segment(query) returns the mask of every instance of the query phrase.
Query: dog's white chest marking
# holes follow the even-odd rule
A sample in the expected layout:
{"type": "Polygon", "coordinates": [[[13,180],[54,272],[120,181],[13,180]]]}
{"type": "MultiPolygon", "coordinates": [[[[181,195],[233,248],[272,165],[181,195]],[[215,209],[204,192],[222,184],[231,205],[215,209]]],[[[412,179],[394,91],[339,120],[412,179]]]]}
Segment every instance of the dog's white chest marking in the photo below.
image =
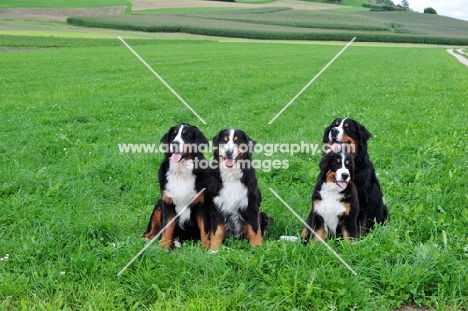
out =
{"type": "Polygon", "coordinates": [[[241,169],[232,168],[230,169],[222,169],[220,170],[222,181],[223,186],[219,193],[219,195],[214,198],[214,201],[223,213],[236,214],[241,210],[247,207],[248,203],[248,193],[247,188],[240,180],[243,174],[241,169]]]}
{"type": "MultiPolygon", "coordinates": [[[[182,161],[178,163],[170,162],[170,166],[168,171],[166,174],[167,182],[165,188],[166,194],[171,197],[175,207],[176,213],[179,213],[190,201],[197,193],[195,187],[196,176],[192,172],[194,167],[187,161],[182,161]]],[[[190,208],[187,208],[179,217],[179,222],[182,226],[190,217],[190,208]]]]}
{"type": "Polygon", "coordinates": [[[346,211],[346,209],[343,202],[341,202],[344,195],[339,192],[336,185],[333,183],[323,183],[321,188],[320,193],[322,200],[318,204],[314,204],[314,212],[320,215],[324,219],[325,225],[325,229],[328,233],[330,231],[334,235],[336,235],[336,229],[338,225],[339,219],[338,215],[346,211]]]}

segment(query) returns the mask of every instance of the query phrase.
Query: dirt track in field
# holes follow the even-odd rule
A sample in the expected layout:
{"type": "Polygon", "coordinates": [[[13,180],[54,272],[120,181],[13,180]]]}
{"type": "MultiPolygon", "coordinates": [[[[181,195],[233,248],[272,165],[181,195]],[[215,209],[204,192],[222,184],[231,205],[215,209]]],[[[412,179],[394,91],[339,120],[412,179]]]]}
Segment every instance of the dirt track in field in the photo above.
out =
{"type": "Polygon", "coordinates": [[[95,15],[115,15],[124,14],[126,7],[124,6],[113,6],[111,7],[80,8],[64,8],[60,9],[52,8],[22,8],[0,9],[0,18],[9,19],[35,20],[50,21],[66,21],[67,18],[71,16],[86,15],[94,16],[95,15]]]}

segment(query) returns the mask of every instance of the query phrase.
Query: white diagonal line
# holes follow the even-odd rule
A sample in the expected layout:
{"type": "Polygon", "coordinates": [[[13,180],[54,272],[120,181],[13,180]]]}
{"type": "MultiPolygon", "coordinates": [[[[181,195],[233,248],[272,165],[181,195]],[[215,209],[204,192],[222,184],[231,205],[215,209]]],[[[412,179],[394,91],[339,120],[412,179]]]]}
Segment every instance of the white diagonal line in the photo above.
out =
{"type": "Polygon", "coordinates": [[[160,81],[181,101],[203,124],[207,124],[203,118],[187,103],[185,101],[176,91],[171,88],[169,84],[167,84],[165,80],[150,67],[132,48],[126,43],[124,39],[119,36],[119,40],[140,60],[160,81]]]}
{"type": "Polygon", "coordinates": [[[357,274],[337,253],[313,230],[293,209],[272,189],[272,188],[269,188],[270,191],[288,208],[310,231],[314,234],[317,239],[331,251],[334,255],[336,257],[356,276],[357,274]]]}
{"type": "Polygon", "coordinates": [[[171,221],[169,221],[167,225],[162,228],[157,235],[152,238],[130,261],[117,275],[118,276],[119,276],[137,259],[154,241],[159,238],[160,235],[181,215],[196,198],[204,192],[206,188],[204,188],[194,196],[187,205],[182,208],[171,221]]]}
{"type": "Polygon", "coordinates": [[[315,81],[335,60],[353,43],[356,38],[355,36],[334,58],[317,74],[313,77],[313,78],[307,85],[303,87],[301,91],[288,103],[276,114],[274,118],[270,120],[268,124],[272,124],[294,101],[315,81]]]}

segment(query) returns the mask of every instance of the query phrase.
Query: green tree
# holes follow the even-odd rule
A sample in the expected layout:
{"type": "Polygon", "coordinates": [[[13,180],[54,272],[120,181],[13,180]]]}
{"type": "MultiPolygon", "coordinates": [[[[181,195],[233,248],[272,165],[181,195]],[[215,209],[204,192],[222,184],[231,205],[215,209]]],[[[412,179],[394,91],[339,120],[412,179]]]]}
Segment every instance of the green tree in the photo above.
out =
{"type": "Polygon", "coordinates": [[[437,14],[436,10],[431,7],[428,7],[424,9],[424,13],[427,14],[434,14],[438,15],[437,14]]]}

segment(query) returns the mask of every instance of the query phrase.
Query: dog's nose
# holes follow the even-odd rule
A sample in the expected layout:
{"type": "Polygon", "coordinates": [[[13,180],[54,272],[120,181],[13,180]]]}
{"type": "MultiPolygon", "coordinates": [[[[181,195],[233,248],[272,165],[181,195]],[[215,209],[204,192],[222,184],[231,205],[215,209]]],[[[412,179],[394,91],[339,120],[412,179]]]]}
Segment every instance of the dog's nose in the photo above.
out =
{"type": "Polygon", "coordinates": [[[336,128],[332,128],[330,133],[331,133],[332,138],[336,138],[339,133],[339,130],[336,128]]]}
{"type": "Polygon", "coordinates": [[[233,153],[233,151],[232,150],[228,150],[225,152],[227,158],[228,157],[232,157],[233,153]]]}
{"type": "Polygon", "coordinates": [[[347,173],[343,173],[341,174],[342,180],[347,180],[349,176],[349,174],[347,173]]]}

